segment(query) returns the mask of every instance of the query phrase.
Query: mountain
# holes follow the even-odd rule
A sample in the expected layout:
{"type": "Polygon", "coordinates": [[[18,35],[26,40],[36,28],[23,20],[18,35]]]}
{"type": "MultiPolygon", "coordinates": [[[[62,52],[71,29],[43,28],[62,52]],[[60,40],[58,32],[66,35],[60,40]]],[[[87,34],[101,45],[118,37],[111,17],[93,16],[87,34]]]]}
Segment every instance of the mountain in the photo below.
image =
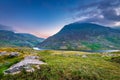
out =
{"type": "Polygon", "coordinates": [[[112,27],[115,29],[120,30],[120,27],[112,27]]]}
{"type": "Polygon", "coordinates": [[[14,47],[19,46],[23,47],[21,46],[29,47],[33,47],[40,43],[44,40],[43,38],[39,38],[33,35],[24,33],[15,33],[12,31],[4,30],[0,30],[0,47],[14,47]]]}
{"type": "Polygon", "coordinates": [[[61,49],[78,50],[92,50],[109,49],[120,49],[120,31],[116,29],[112,29],[112,28],[99,25],[91,23],[81,23],[75,22],[77,23],[73,23],[65,26],[56,34],[50,37],[41,43],[40,43],[39,47],[42,48],[57,49],[61,49]]]}

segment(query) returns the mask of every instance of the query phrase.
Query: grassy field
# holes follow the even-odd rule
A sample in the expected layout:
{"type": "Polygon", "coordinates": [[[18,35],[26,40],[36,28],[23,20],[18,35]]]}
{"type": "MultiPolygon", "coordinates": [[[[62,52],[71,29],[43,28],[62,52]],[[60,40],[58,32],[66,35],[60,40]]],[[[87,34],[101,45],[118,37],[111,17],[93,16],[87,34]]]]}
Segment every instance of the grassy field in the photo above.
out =
{"type": "Polygon", "coordinates": [[[33,50],[29,48],[1,48],[0,51],[5,51],[12,52],[16,51],[20,53],[20,56],[12,58],[8,58],[7,55],[3,56],[0,56],[0,79],[3,80],[120,80],[120,52],[112,53],[108,53],[98,54],[100,53],[93,54],[85,52],[73,51],[57,51],[53,50],[37,51],[33,50]],[[40,68],[42,69],[37,70],[34,72],[28,72],[22,71],[21,73],[14,75],[3,75],[3,71],[10,67],[12,65],[18,62],[23,59],[23,58],[28,55],[35,55],[40,56],[40,59],[48,64],[46,65],[41,65],[40,68]],[[87,57],[82,57],[85,56],[87,57]]]}

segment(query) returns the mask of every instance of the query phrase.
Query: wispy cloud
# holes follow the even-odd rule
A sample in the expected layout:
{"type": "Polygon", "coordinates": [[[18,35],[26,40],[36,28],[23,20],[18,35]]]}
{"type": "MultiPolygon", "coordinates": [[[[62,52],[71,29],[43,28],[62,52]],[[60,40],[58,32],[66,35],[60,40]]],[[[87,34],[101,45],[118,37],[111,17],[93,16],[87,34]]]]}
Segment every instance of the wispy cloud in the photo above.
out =
{"type": "Polygon", "coordinates": [[[116,1],[112,0],[100,0],[102,1],[95,2],[87,5],[81,6],[81,5],[76,8],[73,9],[76,13],[77,14],[73,17],[81,22],[92,22],[105,25],[114,26],[120,26],[119,22],[120,24],[120,0],[114,0],[116,1]]]}

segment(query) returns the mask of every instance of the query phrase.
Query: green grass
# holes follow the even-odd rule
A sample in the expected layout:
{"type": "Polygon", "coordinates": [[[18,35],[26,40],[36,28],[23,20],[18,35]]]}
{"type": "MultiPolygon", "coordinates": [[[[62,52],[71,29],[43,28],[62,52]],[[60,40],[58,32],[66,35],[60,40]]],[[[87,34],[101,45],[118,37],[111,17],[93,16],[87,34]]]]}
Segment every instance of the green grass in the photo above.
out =
{"type": "Polygon", "coordinates": [[[92,44],[87,42],[83,42],[81,43],[92,50],[100,50],[98,49],[102,48],[101,44],[96,43],[92,43],[92,44]]]}
{"type": "MultiPolygon", "coordinates": [[[[38,54],[33,54],[40,56],[40,59],[45,62],[47,63],[47,65],[43,65],[39,66],[42,68],[39,70],[34,71],[36,72],[32,72],[26,73],[24,70],[22,73],[14,75],[6,75],[2,76],[2,80],[119,80],[120,78],[120,64],[113,61],[111,61],[112,57],[113,56],[108,56],[108,54],[90,54],[85,52],[73,51],[55,51],[51,50],[41,51],[36,51],[28,49],[23,49],[25,50],[20,49],[22,50],[15,50],[21,52],[21,56],[26,56],[25,53],[30,55],[34,55],[29,53],[32,51],[38,54]],[[87,57],[85,58],[82,57],[82,55],[87,55],[87,57]]],[[[120,53],[109,53],[111,54],[115,54],[114,57],[120,56],[120,53]]],[[[14,63],[14,59],[12,59],[11,59],[11,63],[13,61],[14,63]]],[[[7,69],[4,67],[2,67],[2,69],[7,69]]],[[[9,59],[8,61],[10,61],[9,59]]]]}
{"type": "Polygon", "coordinates": [[[115,62],[120,64],[120,56],[116,56],[118,57],[112,57],[111,60],[113,62],[115,62]]]}
{"type": "Polygon", "coordinates": [[[4,70],[8,69],[9,67],[18,62],[23,59],[20,57],[12,58],[8,58],[8,56],[6,55],[4,56],[0,56],[0,61],[1,59],[0,65],[1,63],[0,68],[0,76],[4,76],[3,75],[4,70]]]}

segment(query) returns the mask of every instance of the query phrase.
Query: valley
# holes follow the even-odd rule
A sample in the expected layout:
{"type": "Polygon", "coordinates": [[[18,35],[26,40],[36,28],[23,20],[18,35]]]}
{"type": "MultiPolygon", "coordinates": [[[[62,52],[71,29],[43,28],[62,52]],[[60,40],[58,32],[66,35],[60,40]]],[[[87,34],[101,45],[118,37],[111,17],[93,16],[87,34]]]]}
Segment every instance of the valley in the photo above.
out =
{"type": "Polygon", "coordinates": [[[0,79],[3,80],[119,80],[120,78],[120,44],[119,46],[120,40],[120,31],[115,29],[95,24],[89,23],[73,23],[65,26],[56,34],[46,39],[42,38],[39,38],[33,35],[25,33],[16,33],[12,31],[2,30],[0,30],[0,79]]]}
{"type": "Polygon", "coordinates": [[[0,0],[0,80],[120,80],[120,0],[0,0]]]}

